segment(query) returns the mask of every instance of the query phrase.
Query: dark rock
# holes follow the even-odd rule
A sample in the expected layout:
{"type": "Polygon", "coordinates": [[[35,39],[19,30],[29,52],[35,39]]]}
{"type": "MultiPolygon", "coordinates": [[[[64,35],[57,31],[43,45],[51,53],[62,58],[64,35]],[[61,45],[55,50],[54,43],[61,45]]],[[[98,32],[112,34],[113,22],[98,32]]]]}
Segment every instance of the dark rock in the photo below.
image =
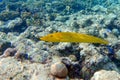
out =
{"type": "Polygon", "coordinates": [[[94,22],[90,19],[88,19],[81,25],[84,27],[91,26],[93,23],[94,22]]]}
{"type": "Polygon", "coordinates": [[[0,55],[2,55],[2,54],[5,50],[6,49],[9,47],[11,47],[11,43],[6,41],[0,40],[0,55]]]}

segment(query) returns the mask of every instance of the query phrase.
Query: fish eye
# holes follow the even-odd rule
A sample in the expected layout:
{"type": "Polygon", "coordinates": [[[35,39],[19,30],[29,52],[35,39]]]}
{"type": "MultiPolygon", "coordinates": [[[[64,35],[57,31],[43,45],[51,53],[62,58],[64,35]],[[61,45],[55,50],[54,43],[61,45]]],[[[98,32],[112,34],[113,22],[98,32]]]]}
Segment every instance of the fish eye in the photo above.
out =
{"type": "Polygon", "coordinates": [[[53,37],[53,35],[50,35],[50,37],[53,37]]]}

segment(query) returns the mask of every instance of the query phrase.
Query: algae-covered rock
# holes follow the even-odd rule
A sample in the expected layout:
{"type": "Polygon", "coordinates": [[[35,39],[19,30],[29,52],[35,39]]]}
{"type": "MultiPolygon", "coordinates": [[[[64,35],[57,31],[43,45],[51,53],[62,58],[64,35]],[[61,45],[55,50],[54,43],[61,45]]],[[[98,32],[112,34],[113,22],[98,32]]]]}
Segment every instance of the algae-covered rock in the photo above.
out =
{"type": "Polygon", "coordinates": [[[90,80],[120,80],[120,74],[118,72],[114,71],[111,71],[101,70],[96,72],[95,72],[93,76],[90,80]]]}
{"type": "Polygon", "coordinates": [[[117,54],[115,54],[117,59],[120,60],[120,49],[115,53],[117,54]]]}
{"type": "Polygon", "coordinates": [[[8,49],[6,48],[11,47],[11,44],[10,39],[9,41],[7,37],[9,36],[5,33],[4,32],[0,32],[0,55],[2,55],[5,49],[8,49]]]}
{"type": "Polygon", "coordinates": [[[27,27],[25,22],[20,18],[15,18],[14,20],[10,20],[5,23],[5,24],[0,27],[0,31],[4,31],[5,33],[12,32],[19,32],[19,33],[24,31],[26,28],[27,27]]]}
{"type": "Polygon", "coordinates": [[[5,21],[15,19],[15,18],[20,16],[19,12],[13,11],[4,11],[6,12],[1,12],[0,15],[0,20],[5,21]]]}

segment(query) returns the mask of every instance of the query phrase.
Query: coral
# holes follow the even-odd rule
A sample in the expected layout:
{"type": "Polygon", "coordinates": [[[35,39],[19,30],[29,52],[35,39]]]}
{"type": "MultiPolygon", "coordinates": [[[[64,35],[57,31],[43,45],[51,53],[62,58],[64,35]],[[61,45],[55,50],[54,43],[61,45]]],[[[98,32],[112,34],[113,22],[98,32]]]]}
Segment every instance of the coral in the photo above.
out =
{"type": "Polygon", "coordinates": [[[27,28],[26,23],[20,18],[16,18],[13,20],[9,20],[8,23],[7,21],[5,25],[2,25],[0,29],[2,30],[0,31],[3,31],[7,33],[9,32],[13,32],[11,31],[21,33],[22,32],[27,28]]]}
{"type": "Polygon", "coordinates": [[[120,60],[120,50],[118,50],[115,54],[116,59],[120,60]]]}
{"type": "Polygon", "coordinates": [[[31,65],[31,62],[27,61],[22,62],[18,61],[12,57],[6,57],[8,58],[4,58],[0,59],[0,63],[3,65],[0,65],[0,71],[1,73],[0,80],[7,79],[11,79],[18,80],[22,79],[23,80],[31,80],[29,79],[34,80],[34,79],[36,80],[40,80],[42,79],[47,80],[51,80],[53,79],[49,77],[49,65],[48,67],[49,63],[48,65],[44,65],[39,63],[32,63],[31,65]]]}
{"type": "Polygon", "coordinates": [[[120,29],[120,19],[118,19],[120,18],[116,19],[113,21],[113,25],[120,29]]]}
{"type": "Polygon", "coordinates": [[[4,52],[2,56],[0,57],[5,57],[12,56],[18,51],[14,48],[7,48],[4,52]]]}
{"type": "Polygon", "coordinates": [[[0,20],[5,21],[15,19],[15,18],[20,16],[19,13],[20,12],[12,11],[7,11],[0,13],[0,20]]]}

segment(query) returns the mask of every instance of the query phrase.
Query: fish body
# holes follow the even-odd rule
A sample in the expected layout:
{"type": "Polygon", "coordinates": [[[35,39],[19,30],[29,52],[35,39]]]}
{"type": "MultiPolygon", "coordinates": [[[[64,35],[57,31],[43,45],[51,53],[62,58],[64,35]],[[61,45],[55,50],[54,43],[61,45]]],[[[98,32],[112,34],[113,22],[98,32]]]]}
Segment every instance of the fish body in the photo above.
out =
{"type": "Polygon", "coordinates": [[[90,35],[78,33],[72,32],[58,32],[50,34],[49,34],[40,38],[40,40],[50,42],[75,42],[88,43],[97,43],[104,44],[108,44],[109,42],[100,38],[95,37],[90,35]]]}

